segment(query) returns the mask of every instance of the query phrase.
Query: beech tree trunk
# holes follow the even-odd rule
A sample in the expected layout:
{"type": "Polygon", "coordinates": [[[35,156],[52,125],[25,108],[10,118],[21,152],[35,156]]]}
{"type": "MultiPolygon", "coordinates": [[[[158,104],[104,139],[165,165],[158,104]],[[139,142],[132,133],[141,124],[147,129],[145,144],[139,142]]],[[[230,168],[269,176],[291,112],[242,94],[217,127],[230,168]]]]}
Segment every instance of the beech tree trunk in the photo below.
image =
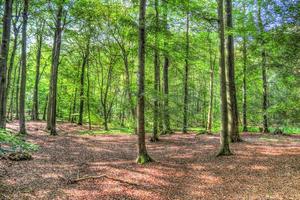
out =
{"type": "Polygon", "coordinates": [[[28,12],[29,0],[24,0],[24,7],[22,16],[23,20],[22,33],[22,45],[21,64],[21,79],[20,92],[19,113],[20,116],[19,123],[20,130],[19,131],[20,134],[26,134],[25,117],[25,100],[26,86],[27,66],[27,55],[26,51],[27,47],[27,28],[28,12]]]}
{"type": "Polygon", "coordinates": [[[212,130],[211,132],[212,126],[213,110],[214,92],[214,72],[215,66],[216,54],[213,60],[212,56],[213,52],[212,51],[212,47],[211,40],[208,35],[209,44],[211,46],[209,47],[210,55],[210,84],[209,88],[210,96],[208,112],[207,122],[207,126],[206,129],[208,134],[212,134],[212,130]]]}
{"type": "Polygon", "coordinates": [[[62,21],[63,7],[63,3],[60,3],[58,9],[56,17],[55,33],[53,46],[52,53],[51,75],[50,79],[49,96],[48,108],[47,119],[47,129],[50,130],[50,134],[53,135],[57,135],[56,128],[56,114],[57,94],[57,80],[59,63],[60,53],[61,44],[62,30],[62,21]]]}
{"type": "Polygon", "coordinates": [[[231,32],[233,28],[232,15],[232,0],[226,0],[226,12],[227,16],[226,18],[228,35],[227,38],[227,76],[228,88],[227,92],[228,96],[228,110],[229,118],[228,129],[231,141],[234,142],[240,142],[241,140],[239,133],[238,112],[237,104],[236,91],[235,81],[234,50],[234,41],[233,36],[231,32]]]}
{"type": "Polygon", "coordinates": [[[190,16],[189,9],[186,14],[186,55],[185,60],[184,77],[184,81],[183,86],[184,84],[184,90],[183,115],[183,129],[182,131],[184,134],[187,133],[188,123],[188,87],[189,69],[189,31],[189,22],[190,24],[189,18],[189,14],[190,16]]]}
{"type": "Polygon", "coordinates": [[[219,66],[220,82],[220,87],[221,109],[221,125],[220,144],[220,148],[218,154],[217,152],[217,156],[230,155],[231,155],[230,147],[229,147],[228,126],[228,112],[227,108],[226,77],[226,73],[225,52],[225,43],[224,24],[224,20],[223,13],[224,5],[223,0],[218,0],[218,11],[219,27],[220,49],[220,62],[219,66]]]}
{"type": "Polygon", "coordinates": [[[164,98],[163,107],[164,105],[163,114],[164,112],[163,119],[163,130],[162,134],[168,134],[172,133],[172,131],[170,127],[169,105],[169,96],[168,98],[169,92],[169,65],[170,61],[169,59],[167,47],[168,30],[167,7],[167,3],[169,3],[165,0],[163,0],[164,8],[165,6],[164,14],[165,32],[167,33],[164,40],[164,46],[165,50],[164,55],[163,76],[163,88],[164,98]]]}
{"type": "Polygon", "coordinates": [[[38,96],[39,89],[40,71],[41,53],[43,36],[43,32],[44,22],[40,31],[38,31],[37,36],[38,45],[37,49],[36,62],[36,72],[35,77],[34,92],[33,101],[32,116],[32,120],[39,120],[39,94],[38,96]]]}
{"type": "Polygon", "coordinates": [[[8,55],[9,51],[10,35],[11,28],[12,8],[12,0],[5,0],[4,9],[3,21],[2,34],[2,38],[0,50],[0,128],[6,128],[6,96],[7,92],[6,89],[7,84],[6,80],[7,66],[8,55]]]}
{"type": "Polygon", "coordinates": [[[139,45],[138,58],[139,63],[138,68],[138,82],[137,105],[137,123],[138,145],[138,152],[137,163],[142,164],[153,161],[151,157],[148,155],[145,142],[145,112],[144,114],[145,106],[145,101],[144,97],[145,85],[144,86],[145,80],[145,49],[146,37],[145,22],[146,4],[146,0],[140,0],[139,11],[139,37],[138,41],[139,45]]]}
{"type": "Polygon", "coordinates": [[[160,73],[159,58],[158,41],[159,21],[158,1],[159,0],[155,0],[155,38],[154,57],[154,87],[155,95],[154,100],[153,119],[153,130],[152,139],[151,137],[150,141],[154,142],[158,141],[158,135],[159,107],[159,97],[160,89],[159,91],[160,85],[160,73]]]}
{"type": "MultiPolygon", "coordinates": [[[[244,34],[243,37],[243,132],[247,132],[248,131],[247,124],[247,84],[246,80],[247,74],[247,59],[248,61],[247,54],[247,41],[246,34],[244,34]]],[[[244,3],[243,8],[244,13],[246,13],[246,7],[244,3]]],[[[243,25],[244,27],[245,29],[245,25],[243,25]]],[[[245,18],[244,21],[246,20],[245,18]]]]}
{"type": "Polygon", "coordinates": [[[268,93],[267,72],[267,68],[266,66],[267,62],[265,46],[265,40],[263,35],[264,31],[264,28],[261,15],[261,0],[257,1],[258,5],[258,23],[260,35],[261,48],[262,50],[261,54],[262,64],[261,62],[262,68],[262,73],[263,91],[263,98],[262,105],[263,121],[262,126],[263,124],[263,128],[262,132],[265,133],[269,133],[268,120],[268,114],[267,116],[268,108],[268,93]]]}
{"type": "Polygon", "coordinates": [[[82,125],[83,124],[83,120],[84,104],[84,85],[85,69],[86,65],[88,61],[89,55],[89,40],[86,49],[86,51],[83,56],[83,60],[81,72],[80,85],[80,99],[79,112],[79,116],[78,125],[82,125]]]}

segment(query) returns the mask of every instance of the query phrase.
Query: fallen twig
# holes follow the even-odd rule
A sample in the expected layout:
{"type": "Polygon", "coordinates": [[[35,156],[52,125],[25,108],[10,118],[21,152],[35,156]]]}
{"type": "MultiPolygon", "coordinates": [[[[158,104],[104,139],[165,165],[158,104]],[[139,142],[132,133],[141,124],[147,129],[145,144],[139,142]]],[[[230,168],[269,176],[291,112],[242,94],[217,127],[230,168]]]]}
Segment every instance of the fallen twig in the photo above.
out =
{"type": "Polygon", "coordinates": [[[68,179],[67,182],[68,184],[72,184],[77,183],[81,181],[83,181],[91,179],[97,179],[107,177],[106,175],[102,175],[98,176],[89,176],[73,179],[68,179]]]}

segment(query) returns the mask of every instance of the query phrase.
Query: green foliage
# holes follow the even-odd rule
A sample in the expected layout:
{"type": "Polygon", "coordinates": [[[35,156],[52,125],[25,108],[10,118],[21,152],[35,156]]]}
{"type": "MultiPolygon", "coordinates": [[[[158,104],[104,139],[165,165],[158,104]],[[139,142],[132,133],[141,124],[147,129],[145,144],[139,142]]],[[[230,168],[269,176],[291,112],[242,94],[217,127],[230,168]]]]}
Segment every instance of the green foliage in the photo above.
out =
{"type": "MultiPolygon", "coordinates": [[[[39,147],[37,147],[39,146],[25,141],[21,136],[17,136],[8,132],[4,130],[0,129],[0,144],[7,145],[11,148],[12,151],[20,150],[23,151],[23,150],[30,151],[37,151],[39,147]]],[[[3,148],[2,150],[0,146],[0,151],[3,151],[3,148]]]]}

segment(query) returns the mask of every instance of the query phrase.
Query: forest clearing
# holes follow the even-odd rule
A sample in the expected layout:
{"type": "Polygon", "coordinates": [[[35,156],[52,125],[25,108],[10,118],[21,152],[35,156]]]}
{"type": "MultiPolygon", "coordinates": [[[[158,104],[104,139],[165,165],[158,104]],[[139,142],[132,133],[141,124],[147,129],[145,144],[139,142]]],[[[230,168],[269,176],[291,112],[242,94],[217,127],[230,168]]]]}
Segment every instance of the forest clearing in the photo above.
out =
{"type": "Polygon", "coordinates": [[[209,200],[213,199],[235,200],[300,199],[300,20],[299,0],[47,0],[0,0],[0,200],[46,199],[129,200],[209,200]]]}
{"type": "MultiPolygon", "coordinates": [[[[33,155],[33,160],[16,162],[0,160],[1,168],[0,174],[6,187],[0,186],[1,199],[118,199],[131,200],[150,199],[156,200],[175,199],[300,199],[300,136],[272,136],[264,134],[246,133],[242,135],[245,141],[231,145],[234,156],[219,158],[215,157],[215,151],[219,143],[218,135],[175,134],[161,137],[161,141],[157,143],[149,143],[148,148],[156,162],[143,166],[135,165],[136,136],[124,134],[82,135],[79,131],[88,131],[88,128],[70,124],[58,124],[58,129],[63,131],[59,137],[52,137],[47,134],[44,122],[29,122],[27,140],[40,146],[39,150],[33,155]],[[72,184],[67,181],[81,177],[106,175],[98,179],[88,179],[72,184]]],[[[10,129],[18,130],[16,123],[7,125],[10,129]]]]}

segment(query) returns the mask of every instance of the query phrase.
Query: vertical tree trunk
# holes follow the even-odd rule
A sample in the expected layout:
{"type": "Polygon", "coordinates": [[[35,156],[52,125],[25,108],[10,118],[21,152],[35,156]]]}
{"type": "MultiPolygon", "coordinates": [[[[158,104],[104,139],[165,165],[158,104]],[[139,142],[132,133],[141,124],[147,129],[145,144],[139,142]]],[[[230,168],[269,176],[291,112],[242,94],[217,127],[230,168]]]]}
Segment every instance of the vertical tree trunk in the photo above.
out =
{"type": "Polygon", "coordinates": [[[91,124],[91,119],[90,104],[90,68],[89,61],[87,61],[87,102],[88,114],[88,118],[89,130],[91,130],[92,129],[91,124]]]}
{"type": "Polygon", "coordinates": [[[153,119],[153,134],[150,140],[150,141],[155,142],[159,140],[158,137],[158,131],[159,111],[159,96],[160,90],[159,92],[160,84],[160,71],[159,60],[158,41],[159,21],[158,0],[155,0],[155,38],[154,57],[154,87],[155,95],[154,100],[153,119]]]}
{"type": "Polygon", "coordinates": [[[218,11],[219,27],[220,49],[220,62],[219,66],[220,80],[220,87],[221,109],[221,116],[222,122],[221,120],[222,127],[221,125],[220,144],[220,148],[218,153],[217,156],[227,155],[231,155],[230,147],[229,147],[228,126],[228,116],[227,103],[226,82],[226,73],[225,52],[225,43],[224,24],[224,20],[223,13],[224,5],[223,0],[218,0],[218,11]]]}
{"type": "Polygon", "coordinates": [[[24,0],[24,8],[22,16],[23,16],[22,36],[22,51],[21,58],[22,62],[21,67],[21,76],[20,95],[20,101],[19,106],[20,106],[19,110],[20,114],[19,125],[20,128],[19,133],[22,134],[26,134],[25,119],[25,96],[26,90],[27,62],[27,55],[26,51],[27,45],[27,28],[28,12],[29,0],[24,0]]]}
{"type": "MultiPolygon", "coordinates": [[[[16,20],[12,20],[13,33],[14,33],[13,47],[10,58],[10,62],[7,74],[6,94],[6,96],[5,102],[7,103],[7,102],[11,87],[11,76],[13,71],[14,71],[14,75],[16,75],[16,66],[14,70],[14,64],[16,52],[18,45],[18,37],[20,30],[20,28],[22,24],[18,25],[19,20],[21,15],[21,10],[22,10],[19,5],[19,2],[16,2],[15,5],[16,10],[15,8],[14,19],[16,20]]],[[[12,91],[11,93],[11,97],[9,109],[7,115],[10,119],[11,121],[12,119],[12,109],[11,109],[13,106],[13,95],[14,91],[12,91]]],[[[13,82],[14,85],[15,83],[16,77],[14,77],[13,82]]],[[[14,86],[13,89],[14,90],[14,86]]]]}
{"type": "Polygon", "coordinates": [[[264,32],[264,28],[261,15],[261,0],[257,1],[258,5],[258,21],[260,36],[261,46],[262,50],[261,54],[262,58],[262,73],[263,91],[263,100],[262,104],[263,120],[263,133],[267,133],[269,132],[268,121],[268,114],[267,116],[268,108],[268,94],[267,87],[268,89],[267,76],[267,70],[266,66],[267,62],[266,58],[265,41],[263,34],[264,32]]]}
{"type": "Polygon", "coordinates": [[[42,25],[41,32],[40,30],[37,34],[37,39],[38,43],[36,59],[36,70],[34,88],[33,104],[32,113],[32,120],[39,120],[39,98],[38,94],[39,90],[40,69],[41,55],[42,44],[43,36],[43,32],[44,22],[42,25]]]}
{"type": "MultiPolygon", "coordinates": [[[[15,87],[12,87],[12,89],[10,97],[9,113],[9,115],[8,116],[11,121],[13,119],[14,103],[15,87]]],[[[18,74],[17,73],[19,72],[18,68],[19,70],[19,65],[16,65],[14,69],[14,72],[13,85],[14,86],[19,83],[16,82],[18,74]]]]}
{"type": "Polygon", "coordinates": [[[0,50],[0,128],[6,128],[6,83],[7,63],[9,50],[10,36],[11,25],[12,11],[12,0],[5,0],[4,9],[3,23],[2,34],[2,40],[0,50]]]}
{"type": "Polygon", "coordinates": [[[167,2],[168,4],[167,0],[163,0],[163,4],[165,9],[164,12],[164,26],[166,34],[164,40],[164,56],[163,75],[163,92],[164,96],[163,109],[163,130],[162,134],[168,134],[172,133],[172,131],[170,127],[169,105],[169,96],[168,98],[169,92],[169,59],[167,47],[168,33],[168,18],[167,13],[168,15],[167,2]]]}
{"type": "Polygon", "coordinates": [[[183,128],[182,132],[185,133],[187,133],[188,123],[188,86],[189,66],[189,22],[189,17],[190,13],[189,12],[189,7],[186,16],[186,53],[185,62],[184,79],[184,97],[183,114],[183,128]]]}
{"type": "Polygon", "coordinates": [[[144,164],[152,161],[152,158],[148,155],[145,142],[145,112],[144,114],[145,106],[144,92],[145,72],[145,49],[146,37],[145,22],[146,4],[146,0],[140,0],[139,11],[139,41],[138,39],[139,45],[138,57],[139,62],[138,73],[138,86],[137,101],[138,99],[137,106],[137,122],[138,144],[138,156],[136,161],[140,164],[144,164]]]}
{"type": "Polygon", "coordinates": [[[52,52],[51,76],[50,80],[49,97],[48,107],[47,122],[47,129],[50,130],[50,134],[53,135],[57,135],[56,128],[56,114],[57,94],[57,81],[58,71],[60,52],[61,45],[62,29],[62,21],[63,7],[63,3],[60,3],[59,5],[57,14],[56,19],[55,31],[54,42],[52,52]]]}
{"type": "Polygon", "coordinates": [[[84,83],[85,71],[85,67],[88,60],[89,54],[89,40],[86,49],[86,51],[83,56],[83,61],[81,70],[80,87],[80,101],[79,112],[79,116],[78,125],[82,125],[83,124],[83,120],[84,104],[84,83]]]}
{"type": "MultiPolygon", "coordinates": [[[[246,80],[247,74],[247,40],[246,35],[244,32],[243,39],[243,132],[247,132],[248,131],[247,124],[247,84],[246,80]]],[[[243,8],[244,14],[246,11],[246,7],[244,3],[243,8]]],[[[244,21],[246,20],[245,18],[244,21]]],[[[244,27],[245,29],[245,26],[244,27]]]]}
{"type": "Polygon", "coordinates": [[[228,35],[227,40],[227,76],[228,88],[227,92],[228,96],[228,113],[229,118],[228,129],[231,141],[234,142],[240,142],[241,140],[239,133],[238,114],[237,106],[236,91],[235,81],[234,50],[234,41],[232,32],[231,32],[233,28],[232,15],[232,0],[226,0],[226,14],[227,14],[226,18],[228,35]]]}
{"type": "Polygon", "coordinates": [[[43,111],[43,115],[42,120],[44,120],[45,122],[46,118],[47,110],[49,98],[49,93],[48,93],[45,100],[45,103],[43,111]]]}
{"type": "Polygon", "coordinates": [[[20,88],[20,81],[21,65],[22,61],[20,58],[19,64],[17,77],[16,92],[16,99],[15,97],[16,103],[16,120],[19,120],[19,104],[20,88]]]}
{"type": "Polygon", "coordinates": [[[211,41],[208,35],[209,45],[210,63],[210,84],[209,88],[210,96],[208,112],[207,122],[207,126],[206,129],[208,134],[212,134],[212,127],[213,109],[214,91],[214,71],[216,55],[213,60],[212,55],[212,46],[211,41]]]}

